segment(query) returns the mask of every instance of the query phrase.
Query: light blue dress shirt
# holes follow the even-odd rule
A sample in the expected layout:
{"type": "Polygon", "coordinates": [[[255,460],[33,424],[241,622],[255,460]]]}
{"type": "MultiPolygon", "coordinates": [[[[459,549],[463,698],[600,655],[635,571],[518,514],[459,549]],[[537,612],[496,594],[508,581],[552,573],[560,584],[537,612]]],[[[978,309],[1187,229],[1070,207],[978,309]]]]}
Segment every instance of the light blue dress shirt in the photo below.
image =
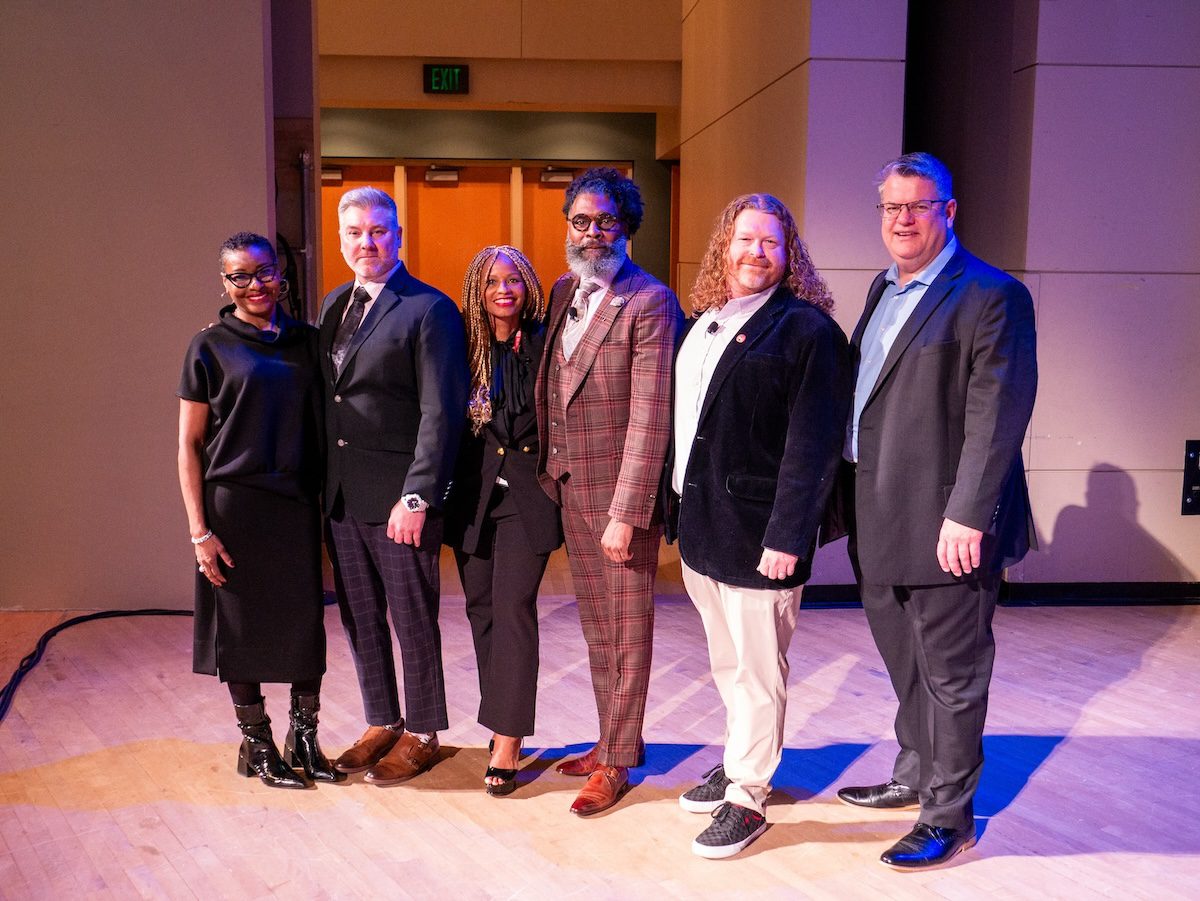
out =
{"type": "Polygon", "coordinates": [[[863,333],[851,419],[848,427],[843,456],[852,463],[858,461],[858,428],[863,409],[874,388],[888,354],[898,334],[916,307],[931,283],[940,273],[957,249],[957,239],[952,235],[947,244],[928,266],[913,276],[903,288],[897,285],[898,265],[894,263],[885,274],[886,287],[863,333]]]}

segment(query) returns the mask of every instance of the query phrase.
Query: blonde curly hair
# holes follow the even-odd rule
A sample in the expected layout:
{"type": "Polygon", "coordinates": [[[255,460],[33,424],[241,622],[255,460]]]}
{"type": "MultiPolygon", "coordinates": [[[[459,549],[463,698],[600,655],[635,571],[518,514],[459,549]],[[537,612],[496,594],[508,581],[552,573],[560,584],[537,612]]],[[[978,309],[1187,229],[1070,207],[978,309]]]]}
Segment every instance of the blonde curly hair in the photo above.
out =
{"type": "Polygon", "coordinates": [[[690,295],[693,316],[711,307],[721,308],[728,300],[727,259],[735,220],[743,210],[753,209],[776,217],[783,225],[787,255],[784,282],[793,294],[827,313],[833,313],[834,302],[828,286],[814,266],[791,213],[780,200],[769,194],[756,193],[738,196],[726,206],[718,218],[690,295]]]}
{"type": "Polygon", "coordinates": [[[546,316],[547,304],[543,290],[530,262],[519,250],[509,245],[491,245],[482,249],[469,264],[464,279],[462,293],[462,310],[466,326],[467,352],[471,378],[468,411],[473,434],[478,435],[492,417],[490,398],[492,373],[491,348],[494,335],[490,319],[484,303],[484,284],[497,258],[503,254],[512,262],[525,284],[526,294],[520,316],[522,323],[541,323],[546,316]]]}

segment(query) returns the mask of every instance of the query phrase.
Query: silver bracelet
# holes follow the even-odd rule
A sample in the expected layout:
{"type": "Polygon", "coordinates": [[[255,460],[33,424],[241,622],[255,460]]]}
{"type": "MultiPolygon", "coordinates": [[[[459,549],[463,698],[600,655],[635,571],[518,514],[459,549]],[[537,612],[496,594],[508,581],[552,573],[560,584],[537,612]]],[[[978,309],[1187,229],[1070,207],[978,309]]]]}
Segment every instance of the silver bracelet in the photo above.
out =
{"type": "Polygon", "coordinates": [[[190,540],[193,545],[199,545],[205,543],[214,536],[214,532],[210,528],[206,533],[198,538],[190,537],[190,540]]]}

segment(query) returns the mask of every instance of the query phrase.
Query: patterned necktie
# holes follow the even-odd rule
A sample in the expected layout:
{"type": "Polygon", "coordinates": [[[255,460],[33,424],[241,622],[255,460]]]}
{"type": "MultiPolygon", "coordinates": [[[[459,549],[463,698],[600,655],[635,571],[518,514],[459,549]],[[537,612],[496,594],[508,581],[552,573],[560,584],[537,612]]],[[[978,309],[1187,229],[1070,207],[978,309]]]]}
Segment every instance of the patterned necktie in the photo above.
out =
{"type": "Polygon", "coordinates": [[[331,359],[335,375],[339,375],[348,349],[354,335],[362,320],[366,303],[371,299],[369,294],[365,288],[360,286],[353,293],[347,313],[336,331],[330,352],[331,359]]]}
{"type": "Polygon", "coordinates": [[[601,286],[600,282],[590,278],[584,280],[578,288],[568,311],[568,318],[562,332],[562,350],[565,359],[570,360],[586,328],[589,297],[601,286]]]}

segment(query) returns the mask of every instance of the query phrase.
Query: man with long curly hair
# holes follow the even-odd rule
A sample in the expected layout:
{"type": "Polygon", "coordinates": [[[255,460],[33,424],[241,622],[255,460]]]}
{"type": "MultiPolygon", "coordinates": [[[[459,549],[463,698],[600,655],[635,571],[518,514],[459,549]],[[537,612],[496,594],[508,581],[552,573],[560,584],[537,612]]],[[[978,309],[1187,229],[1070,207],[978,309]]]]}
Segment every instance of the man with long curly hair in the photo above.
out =
{"type": "Polygon", "coordinates": [[[570,271],[558,279],[551,291],[548,333],[536,384],[539,433],[539,477],[547,493],[559,503],[581,622],[588,648],[599,721],[597,745],[579,758],[560,763],[557,771],[587,779],[570,812],[584,817],[611,807],[628,788],[628,767],[638,765],[644,751],[641,735],[650,672],[654,617],[653,592],[661,530],[658,490],[669,438],[671,361],[682,312],[674,292],[628,259],[627,243],[641,223],[643,207],[637,184],[610,168],[593,168],[576,178],[565,192],[566,253],[570,271]]]}
{"type": "Polygon", "coordinates": [[[705,774],[707,780],[679,797],[685,811],[711,814],[712,822],[693,842],[694,854],[712,859],[734,856],[766,828],[764,809],[772,777],[781,759],[788,669],[787,654],[824,511],[835,478],[850,395],[850,370],[846,337],[829,315],[833,304],[826,284],[816,270],[787,207],[771,194],[751,194],[736,198],[724,209],[711,236],[691,298],[693,313],[675,362],[674,424],[668,538],[678,537],[685,587],[699,612],[706,631],[713,677],[727,714],[723,761],[705,774]]]}

